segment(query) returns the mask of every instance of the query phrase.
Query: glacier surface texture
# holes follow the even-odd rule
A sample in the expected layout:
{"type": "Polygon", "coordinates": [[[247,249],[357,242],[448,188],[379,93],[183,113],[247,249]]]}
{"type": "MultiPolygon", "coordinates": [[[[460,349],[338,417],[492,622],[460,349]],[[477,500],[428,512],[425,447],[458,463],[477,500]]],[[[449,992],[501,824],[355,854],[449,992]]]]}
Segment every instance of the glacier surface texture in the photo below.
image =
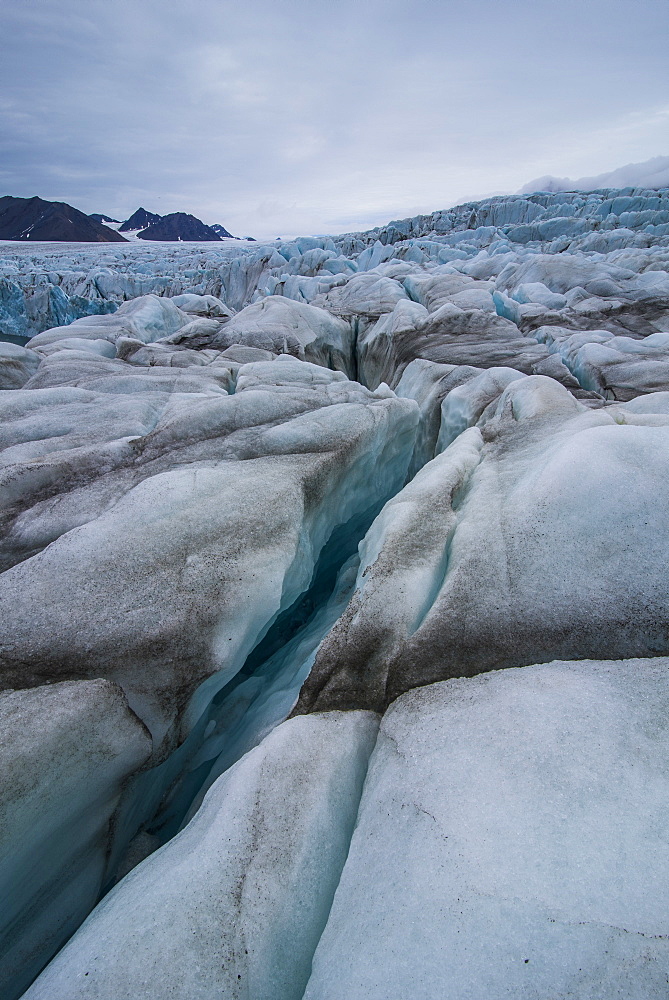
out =
{"type": "Polygon", "coordinates": [[[490,199],[348,235],[259,243],[0,244],[0,995],[7,1000],[325,1000],[667,1000],[669,976],[669,188],[550,190],[490,199]]]}

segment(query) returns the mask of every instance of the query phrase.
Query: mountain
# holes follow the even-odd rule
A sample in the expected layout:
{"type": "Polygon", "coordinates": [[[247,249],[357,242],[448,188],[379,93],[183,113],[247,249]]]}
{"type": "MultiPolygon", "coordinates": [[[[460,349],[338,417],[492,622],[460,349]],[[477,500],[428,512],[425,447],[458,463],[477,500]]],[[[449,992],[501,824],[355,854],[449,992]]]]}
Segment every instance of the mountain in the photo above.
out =
{"type": "Polygon", "coordinates": [[[207,226],[192,215],[184,213],[172,213],[162,218],[138,234],[141,239],[161,241],[196,241],[201,242],[220,241],[221,237],[214,229],[207,226]]]}
{"type": "Polygon", "coordinates": [[[119,232],[134,231],[147,228],[160,220],[161,216],[147,211],[141,207],[126,220],[122,224],[119,228],[119,232]]]}
{"type": "MultiPolygon", "coordinates": [[[[172,213],[164,217],[147,211],[143,208],[139,208],[136,212],[123,222],[118,231],[123,232],[142,230],[139,234],[142,239],[173,241],[216,241],[222,238],[234,238],[220,223],[209,227],[193,216],[185,213],[172,213]]],[[[103,221],[117,221],[105,216],[103,221]]],[[[100,221],[104,218],[99,216],[100,221]]]]}
{"type": "Polygon", "coordinates": [[[46,201],[38,197],[28,198],[5,197],[0,198],[0,239],[13,240],[82,242],[125,242],[124,238],[113,230],[65,203],[46,201]]]}
{"type": "Polygon", "coordinates": [[[120,221],[115,219],[104,214],[98,213],[92,213],[88,217],[100,223],[117,223],[120,221]]]}

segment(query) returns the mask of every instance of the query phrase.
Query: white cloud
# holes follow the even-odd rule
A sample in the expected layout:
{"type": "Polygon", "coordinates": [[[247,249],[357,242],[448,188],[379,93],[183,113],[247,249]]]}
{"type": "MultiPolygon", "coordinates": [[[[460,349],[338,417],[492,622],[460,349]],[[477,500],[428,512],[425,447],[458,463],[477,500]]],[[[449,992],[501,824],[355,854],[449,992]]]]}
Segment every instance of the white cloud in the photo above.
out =
{"type": "Polygon", "coordinates": [[[657,156],[641,163],[632,163],[598,175],[580,178],[575,180],[547,175],[529,182],[516,193],[523,194],[539,191],[591,191],[603,188],[614,188],[635,187],[653,189],[669,187],[669,156],[657,156]]]}

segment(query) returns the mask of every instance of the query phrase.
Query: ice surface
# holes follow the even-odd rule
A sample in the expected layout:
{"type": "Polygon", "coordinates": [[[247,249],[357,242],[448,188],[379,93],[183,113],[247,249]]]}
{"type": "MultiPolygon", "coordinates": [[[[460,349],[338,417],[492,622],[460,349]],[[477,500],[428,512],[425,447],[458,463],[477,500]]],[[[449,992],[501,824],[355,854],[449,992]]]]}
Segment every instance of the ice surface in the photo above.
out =
{"type": "Polygon", "coordinates": [[[402,484],[411,455],[417,404],[388,395],[381,398],[333,372],[294,362],[304,378],[277,386],[274,361],[240,367],[237,393],[228,395],[199,384],[187,389],[174,380],[207,369],[131,369],[132,373],[82,380],[91,388],[30,389],[6,393],[6,444],[11,450],[4,472],[9,510],[5,538],[6,570],[0,577],[5,641],[2,673],[6,684],[24,684],[29,673],[37,683],[56,677],[114,676],[159,743],[174,727],[175,721],[200,681],[223,670],[220,684],[235,674],[275,616],[307,588],[320,550],[336,526],[382,501],[402,484]],[[367,468],[377,462],[380,474],[370,479],[367,468]],[[145,382],[158,381],[153,394],[145,382]],[[323,373],[319,385],[313,371],[323,373]]]}
{"type": "Polygon", "coordinates": [[[172,297],[172,302],[184,312],[202,316],[228,318],[232,315],[232,312],[221,299],[211,295],[201,295],[193,293],[188,293],[172,297]]]}
{"type": "Polygon", "coordinates": [[[119,336],[130,336],[143,342],[151,342],[174,333],[186,325],[190,318],[176,306],[172,300],[151,295],[138,298],[124,304],[112,316],[98,317],[86,317],[64,327],[58,327],[39,334],[30,340],[30,347],[35,348],[73,337],[93,340],[102,339],[115,343],[119,336]]]}
{"type": "MultiPolygon", "coordinates": [[[[579,191],[559,192],[538,191],[512,196],[500,196],[390,223],[364,233],[354,233],[337,240],[346,252],[363,251],[377,243],[394,246],[394,257],[416,261],[416,251],[420,249],[419,264],[426,258],[444,263],[473,257],[481,248],[492,247],[501,254],[520,245],[545,244],[551,252],[576,251],[583,249],[605,252],[630,247],[650,247],[665,239],[669,232],[668,225],[669,184],[654,190],[643,186],[616,189],[615,180],[612,185],[590,192],[579,191]]],[[[662,184],[661,163],[660,173],[655,175],[655,184],[662,184]]]]}
{"type": "MultiPolygon", "coordinates": [[[[272,770],[272,734],[303,731],[280,725],[301,693],[296,711],[384,708],[416,685],[559,658],[652,656],[669,652],[666,565],[669,405],[669,189],[631,188],[494,197],[360,233],[259,244],[230,241],[218,244],[3,245],[0,249],[0,341],[0,415],[0,597],[3,606],[0,675],[3,686],[54,692],[64,684],[117,683],[155,740],[148,765],[130,765],[122,787],[88,806],[78,756],[70,758],[74,791],[62,801],[81,802],[87,821],[63,813],[54,785],[22,786],[16,811],[45,843],[71,843],[74,851],[38,849],[39,910],[23,874],[11,892],[26,920],[6,935],[17,956],[40,938],[39,965],[62,941],[59,864],[68,864],[72,930],[104,891],[156,847],[196,828],[207,802],[243,754],[272,770]],[[98,833],[95,848],[79,850],[88,822],[98,833]]],[[[262,996],[275,947],[263,943],[250,994],[244,967],[218,993],[262,996]]],[[[602,975],[604,995],[653,996],[642,973],[620,989],[614,959],[602,975]]],[[[155,935],[140,954],[147,970],[157,940],[171,961],[168,930],[142,917],[155,935]]],[[[182,967],[224,975],[205,934],[202,954],[182,967]]],[[[25,872],[19,831],[0,857],[7,870],[25,872]]],[[[291,986],[300,997],[314,938],[293,957],[302,970],[291,986]]],[[[416,858],[426,841],[421,818],[409,813],[416,858]]],[[[112,931],[137,941],[135,918],[119,916],[112,931]]],[[[280,926],[290,929],[298,917],[287,894],[280,926]]],[[[422,950],[418,928],[418,978],[435,962],[422,950]]],[[[484,971],[472,996],[495,996],[484,971]]],[[[243,865],[241,840],[229,857],[229,873],[243,865]]],[[[103,960],[119,973],[112,937],[103,960]]],[[[82,699],[81,753],[90,744],[82,699]]],[[[243,835],[225,808],[216,821],[243,835]]],[[[169,890],[169,869],[160,862],[160,892],[169,890]]],[[[15,1000],[27,980],[16,978],[7,999],[15,1000]]],[[[565,940],[559,938],[548,962],[558,963],[565,940]]],[[[292,818],[297,798],[291,790],[283,805],[292,818]]],[[[472,704],[488,688],[469,685],[472,704]]],[[[524,995],[510,975],[510,995],[524,995]]],[[[582,997],[597,996],[589,978],[582,997]]],[[[195,848],[187,871],[198,873],[195,848]]]]}
{"type": "Polygon", "coordinates": [[[252,997],[256,1000],[300,1000],[309,976],[312,956],[327,917],[349,844],[368,761],[379,724],[372,712],[318,714],[284,723],[213,785],[196,817],[180,835],[134,870],[99,906],[77,934],[26,994],[27,1000],[87,997],[98,1000],[183,998],[252,997]]]}
{"type": "Polygon", "coordinates": [[[335,315],[348,317],[355,316],[375,317],[391,311],[402,299],[406,298],[406,293],[399,283],[390,278],[370,273],[355,274],[342,286],[336,287],[325,295],[317,299],[315,303],[335,315]]]}
{"type": "Polygon", "coordinates": [[[0,342],[0,390],[21,388],[31,377],[36,371],[39,366],[41,359],[40,355],[33,351],[12,343],[6,343],[0,342]]]}
{"type": "Polygon", "coordinates": [[[442,422],[442,404],[446,398],[450,398],[454,389],[481,375],[482,370],[472,366],[443,365],[420,358],[411,362],[405,369],[396,389],[397,396],[416,399],[420,409],[420,420],[411,469],[412,476],[435,456],[442,422]]]}
{"type": "Polygon", "coordinates": [[[405,308],[382,318],[359,338],[361,376],[370,387],[383,381],[395,388],[407,365],[418,358],[449,365],[466,365],[484,368],[502,365],[509,365],[530,374],[533,366],[547,356],[548,349],[531,337],[523,336],[516,325],[505,317],[490,311],[477,308],[461,308],[453,301],[446,301],[428,316],[417,302],[411,312],[405,308]]]}
{"type": "Polygon", "coordinates": [[[537,339],[550,345],[550,349],[558,353],[564,363],[583,387],[593,390],[603,397],[623,402],[643,393],[665,390],[669,387],[669,336],[665,333],[654,333],[641,340],[623,336],[616,336],[608,330],[596,330],[577,333],[557,326],[553,327],[540,327],[535,334],[537,339]]]}
{"type": "Polygon", "coordinates": [[[459,1000],[565,997],[600,1000],[622,997],[638,1000],[665,997],[669,972],[669,726],[669,660],[557,662],[449,681],[411,691],[395,702],[384,718],[369,769],[353,839],[328,923],[317,948],[305,1000],[386,1000],[390,997],[459,1000]]]}
{"type": "MultiPolygon", "coordinates": [[[[190,791],[191,799],[221,756],[230,764],[290,712],[318,641],[343,609],[341,602],[319,619],[317,603],[307,617],[286,628],[284,644],[295,634],[294,656],[255,676],[248,719],[234,731],[232,700],[218,717],[211,702],[237,675],[274,624],[309,590],[323,549],[337,529],[362,517],[361,534],[386,498],[402,487],[412,452],[418,405],[388,391],[373,393],[339,373],[285,356],[276,360],[186,367],[142,367],[86,351],[63,349],[44,358],[30,388],[0,392],[0,453],[4,530],[0,547],[2,606],[1,676],[5,688],[102,677],[120,684],[133,710],[154,736],[152,771],[126,785],[107,869],[104,849],[92,883],[72,878],[72,930],[88,912],[131,838],[147,824],[197,752],[208,767],[190,791]],[[215,742],[208,723],[229,734],[215,742]],[[218,381],[222,380],[236,390],[229,394],[218,381]]],[[[44,889],[41,963],[62,940],[54,892],[44,889]]],[[[4,845],[3,864],[21,872],[20,840],[4,845]]],[[[20,880],[13,890],[17,907],[30,907],[31,897],[20,880]]],[[[93,798],[90,816],[104,825],[111,815],[93,798]]],[[[264,358],[263,352],[237,347],[237,357],[264,358]]],[[[55,877],[55,864],[49,855],[44,880],[55,877]]],[[[49,813],[48,791],[39,790],[46,820],[49,813]]],[[[65,817],[62,837],[75,840],[65,817]]],[[[86,867],[75,855],[75,870],[86,867]]]]}
{"type": "Polygon", "coordinates": [[[352,707],[382,708],[411,686],[488,669],[543,661],[558,657],[645,656],[669,652],[669,595],[665,572],[669,509],[662,499],[669,475],[669,425],[663,417],[638,414],[626,421],[623,413],[587,409],[557,382],[544,376],[517,377],[513,372],[496,386],[497,399],[475,386],[495,377],[489,371],[451,391],[442,405],[448,421],[443,433],[451,434],[452,421],[473,407],[472,420],[488,401],[477,425],[461,434],[386,505],[363,541],[357,590],[348,609],[323,642],[301,695],[301,710],[352,707]],[[459,393],[464,401],[453,411],[448,400],[459,393]]]}
{"type": "Polygon", "coordinates": [[[352,333],[348,324],[322,309],[279,296],[269,296],[241,311],[225,325],[211,342],[214,347],[227,348],[237,343],[274,352],[291,354],[303,360],[345,371],[348,367],[351,351],[352,333]]]}
{"type": "Polygon", "coordinates": [[[5,942],[0,958],[0,975],[4,995],[21,993],[56,949],[74,931],[96,901],[102,885],[110,836],[109,823],[119,799],[124,780],[150,757],[152,743],[145,728],[129,710],[125,696],[117,686],[103,679],[78,682],[70,681],[19,691],[5,691],[0,694],[0,753],[2,777],[0,803],[0,936],[5,942]]]}
{"type": "Polygon", "coordinates": [[[443,400],[441,406],[441,419],[438,439],[436,443],[436,452],[443,451],[467,428],[476,424],[490,404],[498,399],[503,390],[514,381],[523,378],[523,374],[511,368],[491,368],[455,387],[443,400]]]}

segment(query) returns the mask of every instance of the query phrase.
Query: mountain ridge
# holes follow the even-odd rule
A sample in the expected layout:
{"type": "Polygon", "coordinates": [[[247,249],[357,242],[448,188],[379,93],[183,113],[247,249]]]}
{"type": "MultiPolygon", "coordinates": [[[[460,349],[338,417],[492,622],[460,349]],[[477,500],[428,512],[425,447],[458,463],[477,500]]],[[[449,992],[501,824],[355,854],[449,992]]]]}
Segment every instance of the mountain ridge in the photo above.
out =
{"type": "Polygon", "coordinates": [[[0,198],[0,239],[24,241],[100,242],[126,242],[125,238],[109,227],[88,216],[66,203],[60,202],[49,202],[37,196],[30,198],[20,198],[8,195],[0,198]]]}
{"type": "Polygon", "coordinates": [[[181,241],[212,242],[221,241],[222,237],[213,229],[207,226],[195,217],[187,213],[178,212],[166,215],[142,230],[137,234],[140,239],[149,240],[177,242],[181,241]]]}

